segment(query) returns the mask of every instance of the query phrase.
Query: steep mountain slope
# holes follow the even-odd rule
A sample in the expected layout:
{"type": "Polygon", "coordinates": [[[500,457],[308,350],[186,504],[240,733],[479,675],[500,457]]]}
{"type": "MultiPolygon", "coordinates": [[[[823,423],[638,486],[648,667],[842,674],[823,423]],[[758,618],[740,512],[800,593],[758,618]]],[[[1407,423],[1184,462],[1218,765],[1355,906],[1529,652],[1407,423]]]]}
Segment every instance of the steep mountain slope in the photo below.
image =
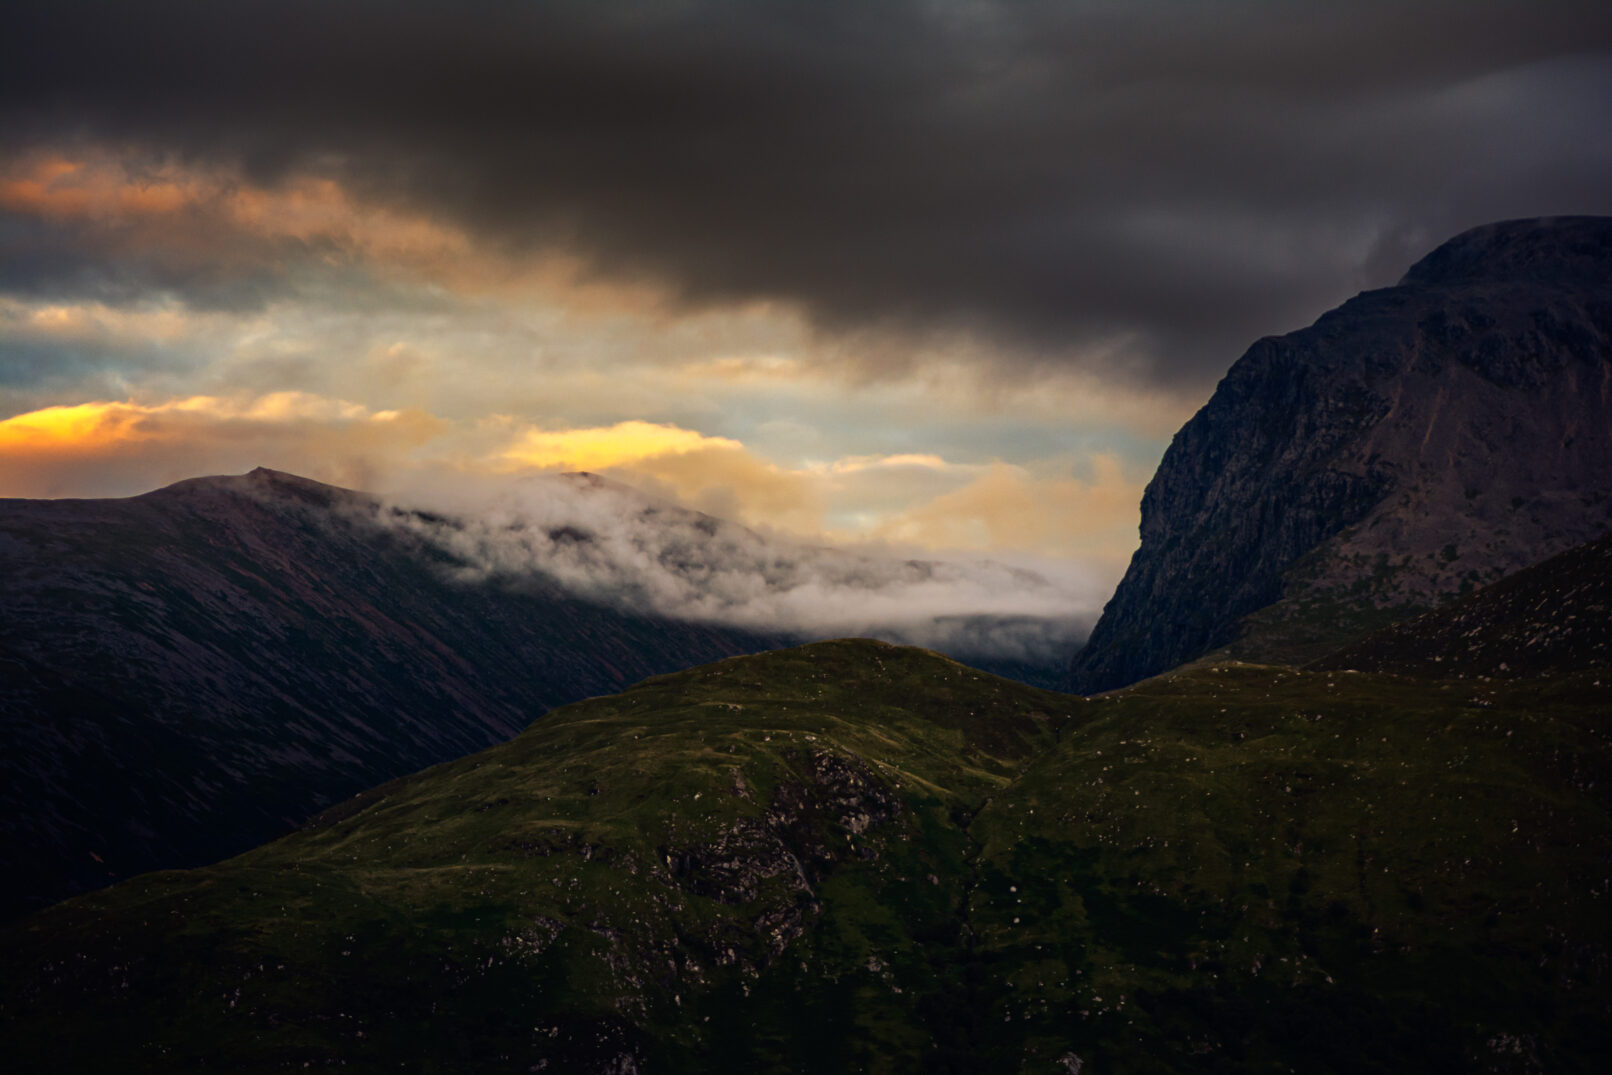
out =
{"type": "Polygon", "coordinates": [[[8,877],[0,915],[10,915],[134,872],[210,862],[281,834],[330,804],[384,780],[506,740],[548,707],[611,691],[649,675],[779,643],[775,637],[633,615],[572,597],[551,580],[527,579],[522,590],[454,582],[451,556],[397,526],[379,524],[376,504],[360,494],[261,469],[243,477],[197,479],[125,501],[0,501],[0,868],[8,877]]]}
{"type": "Polygon", "coordinates": [[[1473,678],[1505,678],[1550,676],[1588,667],[1612,667],[1612,533],[1508,577],[1450,605],[1389,626],[1312,664],[1313,669],[1354,669],[1404,675],[1473,678]]]}
{"type": "Polygon", "coordinates": [[[1091,702],[1005,682],[928,653],[870,642],[837,642],[725,661],[554,711],[511,742],[373,790],[287,838],[209,869],[148,875],[56,906],[0,932],[0,1047],[24,1070],[272,1070],[315,1067],[625,1071],[1593,1071],[1611,1044],[1606,862],[1612,854],[1612,749],[1604,726],[1612,679],[1592,668],[1542,683],[1471,684],[1207,663],[1091,702]]]}
{"type": "Polygon", "coordinates": [[[1389,621],[1431,607],[1612,528],[1612,219],[1555,218],[1488,225],[1452,239],[1414,266],[1396,287],[1363,293],[1302,331],[1257,342],[1230,370],[1209,402],[1179,431],[1143,498],[1140,549],[1071,670],[1072,688],[1088,694],[1129,683],[1225,646],[1250,659],[1304,660],[1389,621]]]}

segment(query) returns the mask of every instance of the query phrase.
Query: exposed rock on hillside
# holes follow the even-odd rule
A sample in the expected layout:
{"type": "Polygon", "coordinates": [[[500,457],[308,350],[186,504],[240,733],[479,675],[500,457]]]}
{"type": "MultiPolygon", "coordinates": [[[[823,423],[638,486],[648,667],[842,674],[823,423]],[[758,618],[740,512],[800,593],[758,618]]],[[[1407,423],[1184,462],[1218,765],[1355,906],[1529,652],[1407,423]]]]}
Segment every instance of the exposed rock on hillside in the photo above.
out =
{"type": "Polygon", "coordinates": [[[1460,235],[1421,260],[1395,287],[1363,293],[1300,332],[1259,341],[1232,367],[1209,402],[1179,431],[1143,498],[1140,549],[1071,671],[1072,688],[1087,694],[1130,683],[1227,645],[1250,659],[1294,660],[1315,657],[1377,626],[1439,604],[1612,528],[1612,219],[1554,218],[1493,224],[1460,235]]]}

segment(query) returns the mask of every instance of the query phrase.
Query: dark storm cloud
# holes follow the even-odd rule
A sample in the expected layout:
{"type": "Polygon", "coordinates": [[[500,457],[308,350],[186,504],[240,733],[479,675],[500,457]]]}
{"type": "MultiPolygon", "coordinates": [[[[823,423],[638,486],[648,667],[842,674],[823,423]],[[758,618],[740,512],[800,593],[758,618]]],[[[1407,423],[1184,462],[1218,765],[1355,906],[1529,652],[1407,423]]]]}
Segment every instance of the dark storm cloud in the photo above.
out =
{"type": "Polygon", "coordinates": [[[452,308],[452,300],[441,293],[378,277],[361,252],[327,238],[260,234],[244,229],[213,204],[202,204],[131,220],[97,215],[54,217],[0,209],[0,293],[35,302],[98,302],[116,306],[137,305],[160,295],[180,295],[189,309],[206,312],[256,313],[275,301],[290,299],[305,305],[377,311],[403,303],[415,311],[452,308]]]}
{"type": "Polygon", "coordinates": [[[1489,3],[1474,0],[1321,6],[1280,3],[453,3],[50,3],[12,2],[0,31],[0,112],[13,145],[78,139],[242,168],[260,183],[309,170],[335,175],[367,196],[447,214],[510,248],[562,243],[588,255],[600,272],[655,276],[692,304],[761,297],[797,301],[827,330],[972,330],[1021,354],[1060,360],[1087,343],[1128,336],[1152,366],[1113,372],[1206,384],[1256,335],[1293,328],[1360,287],[1388,284],[1428,246],[1469,225],[1507,216],[1612,210],[1612,6],[1597,2],[1489,3]]]}
{"type": "Polygon", "coordinates": [[[196,213],[170,214],[159,221],[112,222],[102,219],[52,219],[19,212],[0,212],[0,291],[37,300],[88,300],[120,305],[134,303],[160,291],[184,295],[189,306],[205,310],[249,311],[291,291],[290,270],[304,272],[320,263],[303,244],[291,240],[248,237],[231,228],[224,244],[216,239],[226,230],[196,213]]]}

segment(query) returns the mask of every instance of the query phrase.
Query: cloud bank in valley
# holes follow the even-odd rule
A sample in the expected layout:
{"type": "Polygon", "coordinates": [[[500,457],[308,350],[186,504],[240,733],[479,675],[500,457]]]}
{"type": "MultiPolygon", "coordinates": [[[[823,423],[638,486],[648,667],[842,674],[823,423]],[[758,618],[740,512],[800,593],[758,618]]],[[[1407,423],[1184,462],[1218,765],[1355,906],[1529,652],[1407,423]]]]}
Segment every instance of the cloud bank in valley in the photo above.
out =
{"type": "Polygon", "coordinates": [[[959,658],[1047,666],[1060,663],[1085,635],[1112,587],[1112,577],[1065,563],[1028,565],[978,558],[922,558],[870,547],[852,549],[812,546],[766,534],[665,502],[592,475],[564,475],[508,483],[497,493],[461,488],[393,497],[379,513],[381,520],[450,555],[453,574],[470,583],[560,589],[585,599],[663,616],[727,625],[800,639],[863,635],[936,649],[959,658]]]}

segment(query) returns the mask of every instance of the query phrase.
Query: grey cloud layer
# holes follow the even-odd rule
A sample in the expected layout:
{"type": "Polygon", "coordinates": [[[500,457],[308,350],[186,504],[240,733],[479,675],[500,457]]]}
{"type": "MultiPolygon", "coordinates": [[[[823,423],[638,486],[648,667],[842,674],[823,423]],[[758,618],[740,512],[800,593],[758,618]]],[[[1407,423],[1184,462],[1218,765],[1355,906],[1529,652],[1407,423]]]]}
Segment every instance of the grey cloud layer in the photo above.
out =
{"type": "Polygon", "coordinates": [[[623,486],[582,476],[527,479],[489,495],[472,490],[419,492],[398,498],[378,517],[448,552],[466,581],[558,587],[587,599],[675,618],[724,624],[801,638],[868,636],[934,648],[961,658],[1059,665],[1092,624],[1113,582],[1062,564],[1057,574],[986,560],[932,560],[800,545],[649,498],[623,486]]]}
{"type": "Polygon", "coordinates": [[[444,212],[512,248],[562,242],[590,255],[600,272],[657,277],[690,304],[762,297],[799,302],[825,330],[974,330],[1021,355],[1073,361],[1083,345],[1126,337],[1133,366],[1114,375],[1208,383],[1256,336],[1297,326],[1359,287],[1388,284],[1422,251],[1464,227],[1505,216],[1612,210],[1612,8],[1602,2],[1505,3],[1464,0],[1339,5],[1330,13],[1310,4],[697,2],[679,4],[173,3],[18,3],[0,22],[0,121],[15,144],[74,136],[241,167],[261,181],[308,169],[336,174],[373,197],[444,212]]]}

